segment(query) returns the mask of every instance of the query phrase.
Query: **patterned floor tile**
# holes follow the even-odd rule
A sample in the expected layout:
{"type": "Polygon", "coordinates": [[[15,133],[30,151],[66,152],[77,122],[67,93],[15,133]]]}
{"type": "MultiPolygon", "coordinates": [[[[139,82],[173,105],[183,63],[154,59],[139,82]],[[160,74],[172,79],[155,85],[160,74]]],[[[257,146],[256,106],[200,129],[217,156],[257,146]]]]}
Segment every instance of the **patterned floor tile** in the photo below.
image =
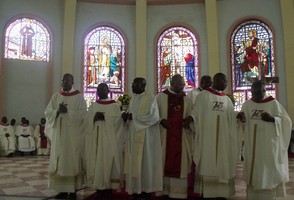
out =
{"type": "MultiPolygon", "coordinates": [[[[48,189],[48,171],[49,157],[45,156],[24,156],[22,157],[11,157],[13,158],[0,157],[0,200],[38,200],[43,199],[43,200],[52,198],[56,193],[54,190],[48,189]]],[[[242,178],[243,171],[242,162],[239,162],[236,171],[236,194],[232,197],[228,200],[246,200],[246,184],[242,178]]],[[[294,199],[294,158],[289,159],[289,163],[290,181],[286,184],[288,196],[285,198],[278,198],[278,200],[287,200],[294,199]]],[[[78,200],[82,200],[89,196],[95,192],[95,190],[89,188],[85,188],[85,189],[78,191],[77,196],[78,196],[78,200]]]]}

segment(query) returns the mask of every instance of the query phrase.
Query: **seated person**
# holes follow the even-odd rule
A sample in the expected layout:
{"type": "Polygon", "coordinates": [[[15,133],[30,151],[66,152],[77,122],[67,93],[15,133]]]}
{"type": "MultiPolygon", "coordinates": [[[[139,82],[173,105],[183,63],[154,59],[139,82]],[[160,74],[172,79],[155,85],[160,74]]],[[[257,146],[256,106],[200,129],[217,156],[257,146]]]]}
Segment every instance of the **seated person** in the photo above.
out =
{"type": "Polygon", "coordinates": [[[25,118],[23,117],[21,120],[21,124],[16,127],[15,135],[19,138],[17,138],[18,142],[18,149],[22,154],[25,152],[29,152],[32,154],[33,154],[36,148],[35,145],[35,141],[33,137],[34,131],[32,127],[32,126],[29,125],[29,121],[25,118]]]}
{"type": "Polygon", "coordinates": [[[15,152],[16,148],[15,136],[13,127],[9,124],[7,119],[6,117],[2,117],[2,119],[0,123],[0,156],[13,156],[14,152],[15,152]]]}
{"type": "Polygon", "coordinates": [[[41,118],[40,123],[35,127],[34,134],[36,142],[37,151],[37,155],[49,155],[50,151],[50,144],[49,139],[45,134],[44,130],[45,130],[46,119],[45,118],[41,118]]]}

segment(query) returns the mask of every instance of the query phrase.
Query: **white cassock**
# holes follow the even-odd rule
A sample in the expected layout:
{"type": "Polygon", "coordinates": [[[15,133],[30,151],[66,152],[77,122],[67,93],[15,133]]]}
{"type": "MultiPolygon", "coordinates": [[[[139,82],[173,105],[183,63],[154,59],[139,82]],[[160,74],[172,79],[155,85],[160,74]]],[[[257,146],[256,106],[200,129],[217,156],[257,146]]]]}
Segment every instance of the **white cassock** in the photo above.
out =
{"type": "Polygon", "coordinates": [[[190,98],[191,102],[192,100],[193,106],[195,104],[195,100],[197,95],[202,91],[204,90],[200,87],[196,88],[195,88],[190,91],[187,93],[187,97],[190,98]]]}
{"type": "Polygon", "coordinates": [[[162,172],[162,153],[159,126],[159,112],[156,98],[151,94],[146,91],[140,94],[135,94],[132,98],[130,103],[129,112],[132,113],[132,120],[128,122],[128,140],[126,146],[125,166],[126,180],[126,190],[129,194],[145,192],[150,193],[148,192],[162,191],[162,181],[163,177],[162,172]]]}
{"type": "Polygon", "coordinates": [[[172,123],[169,131],[177,131],[177,133],[171,134],[174,136],[167,137],[168,131],[160,125],[162,147],[163,155],[163,174],[164,180],[163,195],[167,195],[171,198],[181,198],[186,199],[188,190],[187,180],[188,174],[191,170],[192,158],[192,149],[193,135],[192,130],[188,130],[182,127],[183,119],[189,116],[192,109],[192,101],[188,97],[181,94],[176,94],[169,90],[158,94],[157,97],[158,104],[160,116],[160,119],[166,119],[172,123]],[[165,174],[165,165],[171,165],[166,168],[173,168],[174,164],[176,161],[180,167],[180,171],[172,169],[169,175],[165,174]],[[175,140],[181,141],[181,148],[176,150],[177,152],[171,154],[174,156],[169,156],[169,159],[171,162],[166,161],[166,152],[173,151],[171,152],[175,152],[175,148],[180,144],[176,144],[175,140]],[[168,116],[169,108],[172,104],[172,111],[172,116],[168,116]],[[173,129],[175,123],[177,127],[181,127],[181,132],[177,130],[173,129]],[[172,171],[177,171],[177,177],[171,174],[172,171]],[[181,134],[181,139],[177,138],[179,137],[178,133],[181,134]],[[178,110],[182,110],[181,114],[176,115],[181,111],[178,110]],[[183,110],[178,108],[182,107],[183,110]],[[170,103],[168,100],[170,97],[170,103]],[[183,102],[178,104],[177,102],[183,102]],[[167,139],[171,137],[171,139],[167,139]]]}
{"type": "Polygon", "coordinates": [[[120,127],[122,126],[122,122],[120,106],[113,100],[108,99],[106,100],[99,100],[95,103],[92,103],[88,111],[86,121],[86,126],[89,130],[87,131],[86,144],[86,155],[87,183],[92,188],[101,190],[108,189],[118,189],[120,188],[122,168],[121,164],[122,162],[122,153],[120,148],[121,136],[120,127]],[[93,120],[96,112],[103,112],[105,120],[99,120],[94,123],[93,120]]]}
{"type": "Polygon", "coordinates": [[[6,156],[12,153],[16,150],[16,143],[14,130],[12,126],[8,124],[2,124],[1,122],[0,127],[0,156],[6,156]],[[6,137],[6,133],[10,134],[8,135],[10,136],[6,137]]]}
{"type": "Polygon", "coordinates": [[[68,93],[61,91],[53,95],[45,111],[46,123],[45,133],[51,137],[51,147],[49,169],[49,188],[53,189],[58,192],[75,192],[75,190],[82,187],[82,165],[84,157],[84,150],[85,138],[83,122],[86,115],[86,103],[81,93],[77,90],[72,90],[68,93]],[[57,112],[61,103],[67,104],[67,113],[60,113],[57,118],[57,112]]]}
{"type": "Polygon", "coordinates": [[[16,127],[15,135],[18,137],[18,150],[22,152],[30,152],[35,151],[36,147],[35,145],[35,141],[33,137],[34,135],[34,130],[32,126],[24,124],[21,124],[16,127]]]}
{"type": "Polygon", "coordinates": [[[285,196],[286,192],[284,183],[289,181],[288,160],[288,154],[287,152],[291,134],[292,123],[287,113],[279,102],[270,96],[257,103],[251,100],[247,100],[242,106],[242,110],[245,114],[246,118],[244,134],[245,139],[244,142],[244,177],[248,186],[247,191],[247,199],[269,200],[273,199],[277,196],[285,196]],[[275,118],[275,122],[266,122],[261,119],[261,113],[266,112],[275,118]]]}
{"type": "Polygon", "coordinates": [[[36,143],[37,151],[37,155],[49,155],[50,151],[50,141],[48,137],[44,134],[44,137],[46,137],[45,141],[46,141],[44,145],[44,139],[41,138],[41,134],[42,130],[44,133],[45,126],[45,125],[38,124],[35,128],[34,133],[34,135],[36,143]]]}
{"type": "Polygon", "coordinates": [[[196,165],[196,173],[195,192],[203,194],[204,197],[229,197],[235,193],[234,183],[234,179],[239,152],[240,147],[239,146],[236,116],[232,102],[228,96],[222,92],[215,91],[211,88],[208,88],[197,95],[192,113],[192,116],[194,120],[195,128],[195,140],[193,154],[193,159],[196,165]]]}

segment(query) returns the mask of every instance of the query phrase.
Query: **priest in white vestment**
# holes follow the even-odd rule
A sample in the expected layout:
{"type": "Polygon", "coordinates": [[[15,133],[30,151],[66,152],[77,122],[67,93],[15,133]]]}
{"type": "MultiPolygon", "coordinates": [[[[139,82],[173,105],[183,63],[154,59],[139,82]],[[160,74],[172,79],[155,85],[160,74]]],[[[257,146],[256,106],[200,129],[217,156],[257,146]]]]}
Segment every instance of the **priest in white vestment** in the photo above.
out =
{"type": "Polygon", "coordinates": [[[49,167],[49,187],[60,193],[54,198],[63,199],[67,198],[72,199],[76,199],[76,190],[82,188],[83,172],[82,166],[83,162],[85,138],[83,122],[86,115],[86,103],[83,97],[82,93],[72,87],[74,80],[73,76],[70,74],[64,74],[62,82],[62,90],[61,90],[53,95],[45,111],[46,125],[45,133],[51,137],[51,147],[49,167]]]}
{"type": "Polygon", "coordinates": [[[212,79],[211,76],[207,75],[203,75],[205,76],[202,76],[200,82],[200,86],[197,88],[192,89],[192,90],[187,93],[187,98],[188,96],[191,100],[193,104],[194,105],[196,97],[199,93],[207,88],[211,87],[212,83],[212,79]]]}
{"type": "Polygon", "coordinates": [[[9,124],[7,119],[6,117],[2,117],[0,124],[0,156],[13,156],[14,153],[16,149],[16,144],[15,135],[13,127],[9,124]]]}
{"type": "Polygon", "coordinates": [[[122,154],[120,146],[121,136],[120,127],[122,126],[122,122],[120,106],[117,102],[108,97],[109,89],[105,83],[100,83],[97,88],[97,94],[99,98],[97,101],[92,103],[87,114],[86,126],[87,130],[86,148],[86,158],[87,180],[87,185],[97,191],[96,198],[101,199],[111,199],[112,189],[116,189],[117,190],[121,188],[122,179],[122,154]]]}
{"type": "Polygon", "coordinates": [[[261,80],[253,83],[251,88],[252,98],[244,103],[241,110],[244,116],[242,120],[245,126],[244,133],[245,138],[244,143],[244,177],[247,184],[247,200],[272,200],[277,198],[286,196],[286,192],[285,183],[289,181],[288,158],[288,152],[287,152],[290,140],[292,126],[292,122],[287,113],[280,103],[271,96],[265,96],[265,86],[261,80]]]}
{"type": "Polygon", "coordinates": [[[195,140],[193,152],[193,159],[196,165],[196,171],[195,192],[202,194],[204,198],[219,197],[226,198],[235,194],[234,180],[236,167],[240,150],[238,144],[237,121],[232,102],[228,96],[222,91],[226,88],[227,84],[226,76],[221,73],[217,73],[213,78],[213,84],[211,88],[208,88],[197,95],[193,109],[192,114],[195,126],[195,140]]]}
{"type": "Polygon", "coordinates": [[[129,194],[133,194],[134,198],[150,199],[150,192],[162,191],[162,181],[163,177],[162,172],[162,153],[159,126],[159,114],[157,102],[155,96],[145,90],[146,82],[144,78],[139,77],[134,79],[132,86],[133,94],[128,112],[121,115],[126,122],[128,127],[128,140],[126,146],[125,166],[126,180],[126,190],[129,194]]]}
{"type": "Polygon", "coordinates": [[[32,155],[36,149],[36,147],[34,137],[34,131],[33,127],[29,124],[29,121],[25,118],[23,117],[21,120],[21,124],[16,127],[15,134],[17,136],[18,140],[18,149],[22,154],[26,152],[30,152],[32,155]]]}
{"type": "Polygon", "coordinates": [[[185,94],[183,90],[185,82],[182,76],[176,73],[171,80],[171,87],[162,92],[157,95],[157,98],[161,122],[160,123],[161,137],[163,154],[163,181],[164,185],[162,194],[166,195],[170,198],[183,199],[187,199],[188,189],[188,175],[191,169],[192,161],[192,151],[193,133],[191,129],[185,129],[183,126],[183,120],[188,117],[192,109],[192,102],[185,94]]]}

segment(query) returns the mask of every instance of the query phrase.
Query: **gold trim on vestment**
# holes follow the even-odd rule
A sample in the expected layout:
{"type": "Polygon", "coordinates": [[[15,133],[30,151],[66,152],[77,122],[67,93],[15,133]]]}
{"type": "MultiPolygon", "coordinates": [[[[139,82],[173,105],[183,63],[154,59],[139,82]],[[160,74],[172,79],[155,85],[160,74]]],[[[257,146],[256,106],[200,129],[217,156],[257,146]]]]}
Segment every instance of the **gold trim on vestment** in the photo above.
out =
{"type": "Polygon", "coordinates": [[[250,176],[249,185],[253,186],[252,185],[252,181],[254,168],[255,157],[256,143],[256,136],[257,128],[257,124],[254,124],[254,128],[253,139],[253,145],[252,156],[251,163],[250,176]]]}
{"type": "Polygon", "coordinates": [[[217,119],[216,130],[216,163],[215,163],[217,167],[218,152],[218,146],[219,140],[218,142],[219,138],[219,131],[220,119],[220,115],[217,115],[217,119]]]}

